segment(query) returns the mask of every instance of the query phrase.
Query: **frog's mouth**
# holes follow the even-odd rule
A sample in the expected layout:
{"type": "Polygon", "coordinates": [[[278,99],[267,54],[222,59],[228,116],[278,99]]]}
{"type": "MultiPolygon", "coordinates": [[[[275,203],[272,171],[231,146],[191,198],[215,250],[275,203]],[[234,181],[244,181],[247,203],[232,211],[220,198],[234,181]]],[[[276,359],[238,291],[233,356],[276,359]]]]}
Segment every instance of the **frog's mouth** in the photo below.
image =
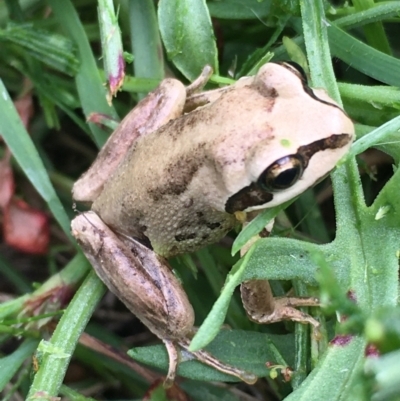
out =
{"type": "Polygon", "coordinates": [[[284,157],[275,161],[264,170],[256,181],[238,191],[228,199],[225,205],[225,212],[232,214],[239,211],[243,211],[249,208],[269,204],[274,198],[274,193],[282,192],[291,188],[300,180],[312,157],[319,152],[330,149],[332,150],[342,148],[351,142],[353,137],[352,134],[335,134],[299,147],[295,153],[284,157]]]}

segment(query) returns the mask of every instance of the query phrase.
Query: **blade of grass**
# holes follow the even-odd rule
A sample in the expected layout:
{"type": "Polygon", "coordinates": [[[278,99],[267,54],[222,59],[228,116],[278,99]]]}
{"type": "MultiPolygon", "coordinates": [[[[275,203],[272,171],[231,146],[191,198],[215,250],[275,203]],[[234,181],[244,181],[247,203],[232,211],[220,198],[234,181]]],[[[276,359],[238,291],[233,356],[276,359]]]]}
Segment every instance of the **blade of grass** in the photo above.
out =
{"type": "Polygon", "coordinates": [[[71,239],[69,219],[61,203],[56,194],[40,157],[29,135],[24,127],[20,118],[8,93],[0,79],[0,132],[3,138],[19,165],[38,192],[47,203],[49,208],[67,236],[71,239]]]}
{"type": "Polygon", "coordinates": [[[6,386],[27,358],[31,356],[36,348],[39,340],[33,339],[26,339],[14,352],[7,356],[0,359],[0,391],[3,391],[5,386],[6,386]]]}
{"type": "Polygon", "coordinates": [[[111,102],[113,96],[116,96],[116,94],[122,85],[125,74],[125,61],[123,55],[121,32],[118,23],[118,18],[115,13],[113,1],[111,0],[98,0],[98,16],[100,29],[102,48],[104,70],[107,76],[108,86],[109,88],[108,101],[111,102]]]}
{"type": "Polygon", "coordinates": [[[394,18],[398,16],[400,11],[400,1],[390,1],[392,2],[383,3],[375,5],[375,6],[364,11],[354,13],[350,15],[335,20],[335,24],[343,28],[347,27],[351,29],[371,23],[384,20],[390,18],[394,18]]]}
{"type": "MultiPolygon", "coordinates": [[[[374,48],[380,51],[390,55],[391,51],[386,35],[381,22],[377,20],[376,22],[370,23],[364,26],[363,29],[365,35],[368,43],[374,48]]],[[[353,0],[353,5],[357,11],[363,11],[374,8],[374,0],[353,0]]]]}
{"type": "Polygon", "coordinates": [[[73,298],[60,321],[49,342],[41,342],[40,348],[43,354],[41,363],[32,383],[27,399],[28,401],[38,400],[37,396],[39,392],[46,394],[46,399],[58,396],[59,390],[62,384],[66,370],[80,336],[92,314],[98,302],[105,292],[105,288],[96,275],[92,270],[73,298]]]}
{"type": "Polygon", "coordinates": [[[325,18],[323,5],[319,1],[305,3],[301,1],[301,10],[302,14],[303,30],[312,83],[314,87],[322,87],[326,88],[330,96],[337,102],[341,104],[339,91],[337,86],[332,64],[327,32],[326,28],[327,22],[325,18]]]}
{"type": "MultiPolygon", "coordinates": [[[[164,76],[164,65],[162,53],[162,45],[158,27],[156,11],[153,0],[131,0],[129,3],[129,14],[131,35],[132,51],[134,55],[134,70],[135,77],[142,78],[148,78],[157,80],[161,80],[164,76]]],[[[145,96],[143,92],[140,97],[145,96]]]]}
{"type": "Polygon", "coordinates": [[[349,152],[346,156],[344,161],[345,161],[361,153],[367,149],[385,142],[387,137],[394,132],[400,132],[400,116],[393,119],[382,125],[373,131],[368,134],[364,136],[353,144],[349,152]]]}
{"type": "Polygon", "coordinates": [[[400,87],[400,60],[390,56],[375,49],[356,39],[333,24],[328,27],[329,43],[331,47],[332,54],[339,58],[354,68],[371,77],[389,85],[400,87]]]}
{"type": "MultiPolygon", "coordinates": [[[[78,57],[80,60],[80,67],[75,78],[77,88],[84,113],[86,118],[92,113],[100,113],[108,115],[115,119],[119,118],[118,117],[113,107],[108,104],[106,98],[107,92],[102,82],[98,68],[85,31],[74,7],[70,0],[59,1],[57,0],[47,0],[52,9],[55,17],[62,28],[76,44],[78,49],[78,57]]],[[[107,138],[107,134],[96,125],[92,123],[88,123],[92,133],[93,139],[98,147],[102,146],[107,138]]]]}

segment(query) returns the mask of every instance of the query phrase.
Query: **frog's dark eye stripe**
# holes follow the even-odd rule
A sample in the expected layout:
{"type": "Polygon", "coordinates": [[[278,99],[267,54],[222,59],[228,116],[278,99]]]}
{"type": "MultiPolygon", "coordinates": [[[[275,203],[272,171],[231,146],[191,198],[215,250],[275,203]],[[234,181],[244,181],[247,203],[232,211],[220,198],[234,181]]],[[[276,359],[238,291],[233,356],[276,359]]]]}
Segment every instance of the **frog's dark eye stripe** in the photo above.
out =
{"type": "Polygon", "coordinates": [[[304,146],[299,147],[296,154],[301,156],[305,162],[305,167],[307,166],[310,159],[315,153],[329,149],[336,149],[341,148],[352,141],[352,135],[344,133],[342,134],[334,134],[330,136],[313,142],[307,145],[302,145],[304,146]]]}
{"type": "Polygon", "coordinates": [[[273,198],[273,194],[290,188],[298,182],[309,163],[312,156],[318,152],[330,149],[342,148],[352,140],[352,136],[348,134],[337,134],[302,146],[298,148],[296,153],[280,158],[267,167],[260,175],[257,181],[242,189],[228,199],[225,206],[225,210],[229,213],[233,213],[237,211],[242,211],[250,207],[262,205],[270,202],[273,198]]]}
{"type": "Polygon", "coordinates": [[[252,183],[235,194],[230,197],[225,204],[225,211],[232,214],[238,211],[242,211],[246,209],[251,206],[261,205],[265,204],[269,202],[273,199],[273,194],[266,191],[262,188],[256,183],[252,183]]]}

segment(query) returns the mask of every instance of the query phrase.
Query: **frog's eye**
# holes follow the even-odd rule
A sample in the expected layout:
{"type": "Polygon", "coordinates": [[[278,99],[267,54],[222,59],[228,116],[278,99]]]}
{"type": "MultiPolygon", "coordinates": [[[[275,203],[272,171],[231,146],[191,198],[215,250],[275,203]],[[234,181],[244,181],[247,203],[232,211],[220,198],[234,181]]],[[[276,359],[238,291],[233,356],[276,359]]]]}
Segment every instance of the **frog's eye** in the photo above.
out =
{"type": "Polygon", "coordinates": [[[273,192],[284,190],[293,186],[301,177],[303,173],[305,165],[303,158],[299,154],[295,155],[291,155],[280,158],[263,171],[257,182],[263,188],[268,191],[273,192]]]}

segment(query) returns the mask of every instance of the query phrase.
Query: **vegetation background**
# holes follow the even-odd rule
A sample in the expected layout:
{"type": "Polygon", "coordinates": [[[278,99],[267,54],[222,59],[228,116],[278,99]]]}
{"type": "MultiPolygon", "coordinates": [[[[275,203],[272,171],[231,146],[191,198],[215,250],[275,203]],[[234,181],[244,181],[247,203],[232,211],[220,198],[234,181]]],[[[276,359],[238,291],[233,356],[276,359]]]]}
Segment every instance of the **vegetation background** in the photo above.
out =
{"type": "Polygon", "coordinates": [[[1,284],[0,325],[0,388],[4,400],[49,400],[59,396],[69,399],[224,400],[400,400],[400,311],[397,305],[400,231],[400,140],[400,82],[399,1],[358,0],[353,2],[224,0],[218,1],[186,0],[131,0],[109,1],[7,0],[0,4],[0,132],[4,141],[0,148],[0,196],[3,230],[0,259],[1,284]],[[206,349],[226,361],[263,377],[253,386],[229,382],[230,378],[192,360],[182,364],[179,373],[184,378],[167,395],[160,384],[167,362],[165,350],[153,336],[110,294],[100,301],[106,291],[72,240],[68,223],[74,215],[70,193],[73,182],[90,164],[113,126],[167,74],[188,82],[194,79],[206,63],[215,67],[211,85],[219,85],[255,72],[258,66],[269,60],[294,60],[306,70],[313,86],[326,88],[356,123],[357,139],[348,156],[332,174],[335,211],[330,201],[330,188],[325,182],[302,196],[284,212],[277,209],[264,213],[233,242],[233,254],[275,214],[278,220],[272,238],[260,239],[241,262],[230,254],[234,233],[225,242],[172,261],[196,310],[196,324],[202,325],[191,346],[206,349]],[[249,278],[273,278],[276,293],[284,293],[292,284],[298,294],[319,294],[325,308],[311,312],[322,321],[322,335],[317,339],[305,325],[285,325],[259,326],[247,321],[235,286],[249,278]],[[125,354],[129,347],[131,357],[162,370],[143,368],[125,354]],[[219,330],[225,321],[233,330],[219,330]],[[123,77],[123,57],[127,63],[123,77]]]}

